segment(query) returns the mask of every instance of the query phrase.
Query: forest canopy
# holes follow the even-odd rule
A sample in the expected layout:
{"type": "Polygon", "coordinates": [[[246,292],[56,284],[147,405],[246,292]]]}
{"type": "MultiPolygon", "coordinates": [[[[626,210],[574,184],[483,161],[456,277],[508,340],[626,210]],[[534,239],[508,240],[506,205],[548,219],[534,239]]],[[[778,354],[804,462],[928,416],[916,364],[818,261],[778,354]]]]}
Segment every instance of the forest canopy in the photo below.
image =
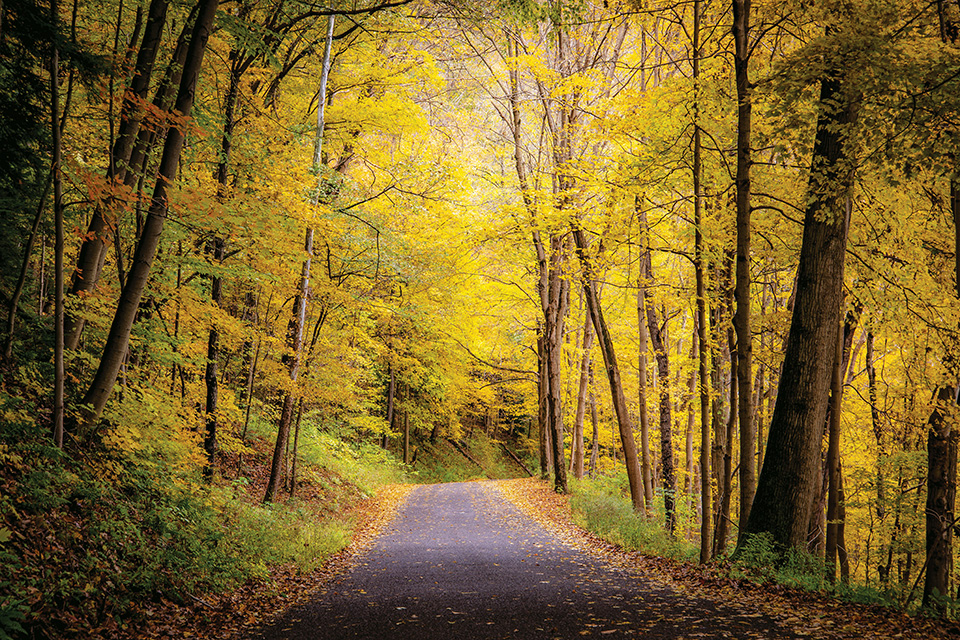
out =
{"type": "MultiPolygon", "coordinates": [[[[0,458],[28,476],[27,461],[38,457],[112,478],[122,467],[201,492],[228,484],[228,466],[252,454],[251,425],[268,425],[273,454],[263,502],[278,502],[299,446],[334,442],[380,446],[412,469],[422,444],[502,429],[560,493],[569,491],[569,477],[618,476],[636,512],[698,546],[701,563],[768,543],[780,560],[801,549],[823,560],[829,580],[868,585],[902,604],[917,601],[938,615],[957,610],[956,496],[960,305],[960,4],[953,2],[698,0],[675,2],[556,0],[447,1],[131,0],[2,0],[0,24],[0,300],[5,308],[0,396],[0,458]]],[[[0,495],[0,544],[18,527],[14,498],[0,495]]]]}

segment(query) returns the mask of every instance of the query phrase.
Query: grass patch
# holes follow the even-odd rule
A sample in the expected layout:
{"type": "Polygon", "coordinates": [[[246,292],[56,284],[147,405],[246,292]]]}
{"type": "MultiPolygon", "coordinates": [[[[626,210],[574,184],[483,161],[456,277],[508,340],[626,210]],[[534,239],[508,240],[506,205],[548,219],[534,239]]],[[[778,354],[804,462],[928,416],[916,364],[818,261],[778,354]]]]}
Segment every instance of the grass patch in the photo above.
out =
{"type": "Polygon", "coordinates": [[[574,520],[578,525],[602,538],[627,550],[684,561],[697,559],[698,547],[688,541],[672,536],[664,529],[661,518],[651,518],[633,511],[628,492],[625,473],[609,476],[600,476],[595,479],[571,480],[571,504],[574,520]]]}

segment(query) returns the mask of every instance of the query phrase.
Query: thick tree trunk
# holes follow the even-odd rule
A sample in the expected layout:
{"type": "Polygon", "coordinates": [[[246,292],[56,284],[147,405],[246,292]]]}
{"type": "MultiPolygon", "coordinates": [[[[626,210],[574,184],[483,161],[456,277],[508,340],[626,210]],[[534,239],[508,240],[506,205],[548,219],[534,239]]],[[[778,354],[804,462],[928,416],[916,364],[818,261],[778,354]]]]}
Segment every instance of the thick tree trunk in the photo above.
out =
{"type": "Polygon", "coordinates": [[[957,446],[958,434],[950,417],[958,400],[957,387],[941,387],[937,393],[937,406],[928,421],[927,457],[928,461],[927,492],[925,515],[927,565],[923,596],[923,606],[941,615],[945,613],[953,565],[952,541],[954,528],[956,524],[954,510],[956,491],[957,446]]]}
{"type": "MultiPolygon", "coordinates": [[[[83,399],[80,414],[81,427],[91,429],[99,418],[112,391],[129,344],[130,334],[158,247],[168,208],[168,189],[175,179],[185,136],[185,124],[174,125],[167,134],[157,182],[146,220],[134,256],[134,260],[123,289],[96,375],[83,399]]],[[[193,30],[174,110],[185,118],[190,117],[204,53],[218,5],[218,0],[200,0],[200,10],[193,30]]]]}
{"type": "Polygon", "coordinates": [[[853,150],[848,142],[851,129],[856,124],[858,99],[839,77],[829,75],[822,80],[820,106],[797,281],[795,306],[785,354],[777,401],[770,427],[764,465],[746,529],[747,534],[769,533],[780,548],[804,546],[818,476],[820,441],[827,408],[828,391],[840,322],[840,307],[849,212],[845,208],[853,177],[853,150]]]}
{"type": "Polygon", "coordinates": [[[736,281],[735,289],[736,309],[733,321],[737,337],[736,355],[737,361],[738,406],[740,434],[740,460],[739,464],[741,532],[745,530],[743,526],[747,521],[756,488],[756,437],[754,419],[752,357],[750,248],[751,236],[751,145],[752,103],[748,73],[749,57],[750,0],[733,0],[733,30],[735,45],[735,71],[738,101],[736,190],[737,234],[736,281]]]}
{"type": "Polygon", "coordinates": [[[594,270],[587,252],[587,244],[582,228],[573,225],[573,233],[583,272],[583,285],[589,311],[597,336],[609,382],[612,400],[618,423],[620,436],[634,511],[642,513],[644,506],[644,497],[635,441],[627,407],[618,364],[612,340],[604,318],[597,291],[594,270]]]}

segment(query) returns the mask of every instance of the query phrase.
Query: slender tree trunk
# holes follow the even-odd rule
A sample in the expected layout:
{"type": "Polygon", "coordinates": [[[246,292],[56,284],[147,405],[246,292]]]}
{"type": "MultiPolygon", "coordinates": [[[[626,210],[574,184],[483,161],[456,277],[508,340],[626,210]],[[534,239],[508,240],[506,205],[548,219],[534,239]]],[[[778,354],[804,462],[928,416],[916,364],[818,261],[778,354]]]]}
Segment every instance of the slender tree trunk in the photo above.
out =
{"type": "Polygon", "coordinates": [[[590,476],[595,477],[597,472],[597,468],[599,457],[599,431],[597,409],[595,395],[593,391],[594,382],[593,377],[593,369],[591,365],[589,373],[590,383],[589,401],[590,405],[592,430],[592,441],[590,461],[590,476]]]}
{"type": "Polygon", "coordinates": [[[547,360],[545,338],[541,325],[541,334],[538,338],[538,411],[540,470],[542,479],[547,479],[552,469],[552,446],[550,442],[550,430],[549,423],[550,415],[548,410],[549,398],[549,385],[547,377],[547,360]]]}
{"type": "Polygon", "coordinates": [[[295,421],[293,446],[291,454],[291,467],[289,479],[289,496],[293,497],[295,493],[297,479],[298,463],[297,465],[300,428],[303,409],[303,398],[301,397],[298,402],[297,416],[295,421]]]}
{"type": "Polygon", "coordinates": [[[736,192],[737,231],[736,283],[735,288],[736,310],[733,320],[737,338],[736,355],[737,361],[740,443],[739,477],[740,481],[740,531],[744,532],[756,488],[756,439],[752,388],[753,384],[752,358],[750,246],[751,240],[751,146],[752,102],[748,72],[750,49],[749,37],[751,0],[733,0],[733,29],[735,45],[735,70],[738,104],[736,192]]]}
{"type": "Polygon", "coordinates": [[[593,327],[589,311],[584,322],[582,345],[583,354],[581,359],[580,376],[577,399],[577,405],[572,452],[572,470],[575,478],[582,479],[584,472],[585,445],[584,440],[584,423],[589,385],[589,376],[591,364],[591,350],[593,346],[594,338],[593,327]]]}
{"type": "Polygon", "coordinates": [[[862,307],[847,312],[842,331],[838,332],[838,341],[835,365],[831,381],[831,393],[827,424],[828,440],[826,463],[828,484],[825,534],[825,561],[828,581],[835,582],[838,556],[845,543],[842,538],[843,532],[842,509],[842,468],[840,456],[840,437],[844,376],[852,349],[853,337],[862,307]]]}
{"type": "MultiPolygon", "coordinates": [[[[167,135],[157,181],[149,210],[126,282],[121,295],[97,372],[82,402],[81,425],[84,429],[91,429],[98,420],[112,391],[129,344],[130,334],[158,247],[168,208],[168,189],[175,179],[185,136],[186,126],[181,123],[172,126],[167,135]]],[[[204,53],[218,5],[218,0],[200,0],[200,8],[190,43],[174,110],[185,118],[190,116],[204,53]]]]}
{"type": "Polygon", "coordinates": [[[828,477],[825,552],[825,561],[828,581],[834,582],[836,578],[837,562],[839,505],[840,459],[840,431],[842,403],[841,397],[843,385],[842,375],[843,332],[838,332],[837,348],[831,383],[831,397],[829,411],[828,444],[826,461],[828,477]]]}
{"type": "MultiPolygon", "coordinates": [[[[288,326],[287,345],[291,352],[286,357],[291,382],[295,384],[298,378],[306,319],[307,302],[310,294],[310,274],[313,251],[314,231],[313,227],[308,227],[305,233],[304,250],[305,254],[298,291],[294,306],[294,314],[288,326]]],[[[289,390],[284,397],[270,477],[263,502],[271,502],[279,484],[283,453],[288,440],[293,408],[293,394],[289,390]]],[[[327,86],[331,60],[331,49],[334,15],[330,14],[328,21],[319,92],[316,139],[313,163],[315,168],[319,168],[322,160],[323,137],[325,122],[325,113],[327,86]]],[[[318,186],[313,205],[318,205],[321,190],[318,186]]]]}
{"type": "MultiPolygon", "coordinates": [[[[59,49],[54,43],[51,49],[50,70],[52,169],[54,197],[53,201],[55,228],[55,305],[54,322],[55,326],[54,349],[53,437],[54,445],[62,449],[64,437],[64,279],[63,257],[64,249],[64,232],[61,165],[62,157],[61,132],[59,118],[60,109],[59,72],[59,49]]],[[[59,20],[58,0],[51,0],[50,5],[51,20],[54,30],[58,30],[59,20]]]]}
{"type": "MultiPolygon", "coordinates": [[[[670,391],[669,361],[658,316],[653,304],[647,304],[647,321],[651,341],[657,362],[660,406],[659,426],[660,430],[662,480],[661,486],[663,490],[666,522],[665,526],[672,534],[675,530],[676,521],[675,506],[676,482],[672,438],[672,405],[670,391]]],[[[652,280],[651,264],[648,262],[644,265],[648,278],[652,280]]]]}
{"type": "MultiPolygon", "coordinates": [[[[646,295],[647,275],[642,267],[638,276],[637,289],[638,345],[638,409],[641,432],[641,469],[645,502],[648,515],[653,509],[653,487],[650,448],[649,419],[647,401],[647,357],[649,333],[646,318],[646,295]]],[[[645,212],[642,208],[642,200],[637,196],[634,205],[638,216],[639,234],[642,239],[642,254],[640,260],[644,263],[650,259],[648,241],[648,227],[645,212]]]]}
{"type": "MultiPolygon", "coordinates": [[[[148,16],[131,83],[125,94],[121,109],[121,121],[118,135],[111,150],[107,178],[113,187],[123,183],[123,177],[144,112],[140,105],[145,100],[162,36],[169,0],[151,0],[148,16]]],[[[114,206],[118,194],[112,194],[97,202],[85,238],[78,255],[77,265],[69,292],[71,296],[78,296],[93,290],[99,279],[106,243],[111,235],[117,213],[114,206]]],[[[68,314],[65,321],[65,333],[66,347],[72,349],[77,348],[84,323],[81,317],[68,314]]]]}
{"type": "MultiPolygon", "coordinates": [[[[396,378],[396,373],[392,363],[388,363],[389,380],[387,394],[386,421],[388,425],[392,425],[395,406],[396,378]]],[[[381,439],[381,446],[384,450],[388,448],[388,435],[385,431],[381,439]]]]}
{"type": "Polygon", "coordinates": [[[409,400],[409,385],[404,383],[404,397],[403,397],[405,404],[402,414],[403,430],[402,451],[404,464],[409,464],[410,460],[410,436],[409,413],[406,404],[409,400]]]}
{"type": "Polygon", "coordinates": [[[594,270],[587,252],[587,242],[581,227],[573,225],[573,233],[583,272],[583,285],[589,311],[598,340],[609,382],[612,400],[618,423],[634,511],[642,513],[644,506],[643,489],[633,432],[633,427],[630,421],[617,360],[612,339],[603,316],[596,285],[594,270]]]}
{"type": "Polygon", "coordinates": [[[552,446],[552,455],[554,475],[554,488],[559,493],[568,493],[566,474],[564,446],[561,369],[563,325],[566,313],[565,300],[565,289],[568,285],[566,280],[561,277],[561,239],[555,235],[551,240],[551,265],[550,269],[548,303],[546,309],[545,335],[546,337],[545,350],[547,357],[548,403],[550,442],[552,446]]]}
{"type": "Polygon", "coordinates": [[[837,70],[822,78],[820,106],[796,288],[796,299],[773,418],[770,425],[764,466],[746,529],[749,534],[769,532],[779,547],[802,547],[805,542],[818,473],[822,430],[825,418],[833,358],[840,324],[840,307],[849,212],[844,210],[852,184],[854,167],[852,146],[848,141],[852,127],[856,124],[859,100],[837,70]]]}
{"type": "MultiPolygon", "coordinates": [[[[688,509],[693,512],[695,496],[697,490],[695,449],[694,445],[696,422],[696,412],[694,399],[697,395],[697,369],[692,366],[687,378],[687,388],[683,403],[683,410],[686,414],[687,418],[685,433],[685,489],[688,509]]],[[[699,345],[696,314],[694,314],[690,353],[689,355],[691,362],[696,362],[698,357],[699,345]]]]}
{"type": "MultiPolygon", "coordinates": [[[[310,289],[311,265],[313,252],[314,230],[308,227],[305,235],[304,250],[305,255],[298,290],[294,304],[294,313],[288,325],[286,341],[288,352],[283,358],[288,367],[288,374],[292,385],[296,384],[300,368],[307,303],[310,289]]],[[[295,394],[291,391],[285,391],[283,399],[281,413],[278,423],[278,432],[272,462],[270,475],[263,502],[272,502],[280,484],[283,467],[283,456],[287,446],[292,419],[295,394]]]]}
{"type": "Polygon", "coordinates": [[[12,349],[19,303],[25,286],[27,273],[30,264],[30,260],[36,241],[40,224],[45,210],[46,199],[52,186],[53,172],[51,171],[43,191],[38,201],[33,223],[24,249],[24,253],[17,282],[9,303],[3,353],[3,357],[8,363],[12,358],[12,349]]]}
{"type": "Polygon", "coordinates": [[[731,349],[729,384],[727,388],[729,396],[729,409],[725,425],[724,446],[722,462],[722,473],[714,549],[715,555],[723,555],[726,551],[726,547],[729,536],[731,517],[733,466],[733,441],[737,419],[737,404],[738,396],[737,375],[738,361],[732,350],[734,341],[732,327],[728,331],[728,345],[731,349]]]}
{"type": "MultiPolygon", "coordinates": [[[[710,418],[709,414],[710,394],[708,383],[706,295],[703,261],[704,248],[703,225],[702,147],[700,125],[701,1],[697,0],[694,6],[694,74],[696,86],[694,136],[694,163],[693,170],[695,249],[694,263],[696,284],[695,346],[699,342],[698,357],[700,411],[700,508],[701,512],[699,561],[703,564],[710,561],[712,548],[712,493],[710,483],[710,418]]],[[[692,433],[688,450],[688,465],[692,470],[692,433]]],[[[696,387],[696,373],[691,373],[691,397],[696,387]]],[[[690,491],[692,495],[692,480],[690,491]]]]}

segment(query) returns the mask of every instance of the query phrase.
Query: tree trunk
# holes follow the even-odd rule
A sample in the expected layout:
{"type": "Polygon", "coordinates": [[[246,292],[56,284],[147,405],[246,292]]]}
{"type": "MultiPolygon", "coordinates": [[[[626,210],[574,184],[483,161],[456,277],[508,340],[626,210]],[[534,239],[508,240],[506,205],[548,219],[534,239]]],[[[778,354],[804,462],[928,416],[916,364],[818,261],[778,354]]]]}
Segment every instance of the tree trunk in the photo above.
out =
{"type": "MultiPolygon", "coordinates": [[[[61,132],[59,118],[60,107],[59,78],[59,51],[55,42],[51,48],[50,71],[51,113],[51,135],[52,155],[51,168],[54,194],[53,201],[55,228],[55,260],[54,369],[53,418],[53,439],[56,447],[62,448],[64,437],[64,277],[63,259],[64,247],[64,231],[61,164],[62,158],[61,132]]],[[[57,0],[51,0],[50,5],[51,21],[56,32],[59,22],[59,12],[57,0]]]]}
{"type": "MultiPolygon", "coordinates": [[[[410,458],[410,436],[409,413],[405,407],[402,413],[403,430],[402,443],[402,452],[404,464],[409,464],[410,458]]],[[[409,401],[409,385],[404,386],[405,391],[404,396],[405,401],[409,401]]]]}
{"type": "Polygon", "coordinates": [[[732,521],[730,516],[732,500],[733,458],[733,438],[738,415],[737,410],[738,391],[737,380],[738,361],[733,350],[733,329],[728,328],[728,346],[731,350],[729,384],[727,388],[729,409],[725,425],[724,444],[722,460],[722,475],[720,479],[720,495],[717,507],[717,516],[716,533],[714,543],[714,553],[719,556],[726,553],[726,547],[729,536],[730,525],[732,521]]]}
{"type": "MultiPolygon", "coordinates": [[[[641,469],[645,502],[648,514],[653,512],[653,487],[650,448],[649,419],[647,401],[647,357],[649,333],[646,318],[646,293],[647,275],[641,267],[637,283],[637,305],[638,327],[638,409],[641,432],[641,469]]],[[[648,229],[646,214],[642,207],[642,200],[637,196],[634,206],[637,213],[642,247],[641,262],[649,260],[648,229]]]]}
{"type": "Polygon", "coordinates": [[[849,212],[844,210],[853,181],[852,147],[848,142],[850,130],[856,123],[859,98],[853,94],[839,75],[828,75],[822,79],[820,105],[796,288],[796,299],[773,418],[770,425],[764,465],[746,529],[749,534],[768,532],[780,548],[804,546],[818,474],[820,442],[827,406],[828,391],[840,322],[840,307],[849,212]]]}
{"type": "Polygon", "coordinates": [[[827,456],[826,461],[828,481],[825,550],[825,560],[827,579],[835,583],[837,564],[839,502],[840,460],[840,433],[842,402],[841,398],[843,385],[842,374],[843,345],[842,332],[838,332],[838,336],[834,368],[832,373],[829,415],[827,456]]]}
{"type": "MultiPolygon", "coordinates": [[[[305,234],[304,250],[305,254],[298,290],[294,303],[293,315],[288,324],[286,343],[288,351],[282,358],[287,365],[291,385],[295,386],[300,370],[307,302],[309,296],[314,234],[313,228],[308,228],[305,234]]],[[[283,455],[287,446],[292,419],[295,394],[291,389],[284,393],[280,418],[278,422],[278,433],[272,460],[271,471],[263,502],[272,502],[279,486],[283,467],[283,455]]]]}
{"type": "MultiPolygon", "coordinates": [[[[386,420],[387,425],[392,426],[395,407],[396,377],[396,373],[392,363],[388,363],[389,379],[387,393],[386,420]]],[[[388,442],[388,436],[386,432],[382,435],[381,443],[381,447],[387,450],[388,442]]]]}
{"type": "MultiPolygon", "coordinates": [[[[657,361],[660,408],[659,422],[661,450],[662,486],[664,499],[665,515],[665,527],[673,534],[676,524],[675,503],[676,483],[672,439],[672,407],[670,389],[669,361],[658,316],[652,303],[646,303],[646,310],[648,330],[657,361]]],[[[643,265],[648,280],[652,280],[652,267],[649,261],[649,252],[643,265]]]]}
{"type": "Polygon", "coordinates": [[[589,399],[591,415],[592,431],[592,441],[590,463],[590,477],[596,477],[597,469],[599,454],[599,429],[596,402],[595,395],[593,391],[593,369],[591,365],[589,374],[590,380],[590,388],[589,399]]]}
{"type": "MultiPolygon", "coordinates": [[[[696,288],[695,346],[698,352],[700,412],[700,469],[701,485],[700,508],[701,512],[699,561],[704,564],[711,559],[712,543],[712,493],[710,483],[710,446],[711,440],[709,410],[710,394],[708,383],[706,292],[703,265],[704,242],[703,233],[702,143],[699,122],[699,92],[695,104],[693,181],[694,199],[695,252],[694,261],[696,288]]],[[[701,1],[697,0],[694,6],[694,73],[699,91],[701,48],[701,1]]],[[[692,469],[692,441],[688,447],[688,474],[692,469]]],[[[691,373],[691,397],[696,387],[696,373],[691,373]]],[[[691,480],[689,492],[693,493],[691,480]]]]}
{"type": "Polygon", "coordinates": [[[645,316],[645,286],[638,281],[637,303],[639,348],[638,357],[638,407],[641,441],[641,473],[646,507],[648,512],[652,512],[653,497],[652,466],[651,462],[649,416],[647,401],[647,355],[649,334],[645,316]]]}
{"type": "Polygon", "coordinates": [[[289,496],[294,497],[297,479],[298,464],[297,466],[300,429],[303,407],[303,398],[301,397],[298,402],[298,407],[294,430],[294,438],[291,456],[291,465],[288,483],[289,496]]]}
{"type": "Polygon", "coordinates": [[[591,351],[594,339],[593,327],[589,311],[584,323],[582,345],[583,354],[581,359],[580,376],[577,398],[577,406],[573,438],[572,455],[572,470],[575,478],[582,479],[584,472],[585,447],[584,442],[584,427],[591,360],[591,351]]]}
{"type": "Polygon", "coordinates": [[[949,584],[953,568],[952,540],[955,521],[954,509],[956,494],[957,445],[958,435],[951,418],[958,400],[957,387],[944,387],[938,390],[936,399],[937,404],[928,421],[927,457],[928,461],[927,492],[925,514],[927,567],[924,585],[923,606],[940,615],[946,614],[946,600],[950,594],[949,584]]]}
{"type": "MultiPolygon", "coordinates": [[[[132,79],[124,97],[121,109],[121,121],[118,135],[110,154],[107,178],[113,189],[123,183],[123,177],[144,112],[140,105],[145,100],[162,36],[169,0],[151,0],[147,20],[132,79]]],[[[69,294],[76,297],[94,289],[99,279],[106,243],[116,223],[115,198],[120,194],[112,193],[97,202],[86,235],[79,251],[76,267],[69,294]]],[[[73,349],[77,347],[84,322],[82,318],[67,314],[64,327],[66,348],[73,349]]]]}
{"type": "Polygon", "coordinates": [[[752,358],[750,246],[751,238],[751,144],[752,102],[748,72],[750,50],[749,35],[751,0],[733,0],[733,29],[735,45],[734,61],[738,102],[736,191],[737,231],[736,281],[735,288],[736,310],[733,320],[737,338],[736,354],[737,360],[738,407],[740,432],[740,457],[739,468],[740,490],[740,531],[744,532],[756,488],[756,437],[754,419],[752,358]]]}
{"type": "Polygon", "coordinates": [[[614,346],[604,318],[597,291],[594,270],[587,252],[586,239],[581,227],[573,225],[573,233],[583,272],[583,285],[589,311],[597,336],[609,382],[612,400],[618,423],[634,511],[642,513],[644,506],[644,497],[632,425],[630,421],[614,346]]]}
{"type": "Polygon", "coordinates": [[[551,240],[551,265],[550,269],[548,303],[545,309],[545,350],[547,357],[547,364],[549,431],[554,473],[554,487],[557,492],[566,494],[568,490],[565,465],[563,424],[561,367],[563,326],[566,313],[565,300],[565,289],[568,285],[567,281],[561,277],[561,238],[555,235],[551,240]]]}
{"type": "MultiPolygon", "coordinates": [[[[129,344],[130,334],[158,247],[168,208],[168,189],[175,179],[185,136],[186,125],[182,123],[172,126],[166,138],[157,181],[148,214],[134,256],[134,260],[123,289],[96,375],[82,401],[80,424],[85,429],[91,429],[99,418],[112,391],[129,344]]],[[[200,0],[198,17],[195,23],[181,79],[174,111],[186,118],[190,116],[204,53],[218,5],[218,0],[200,0]]]]}
{"type": "Polygon", "coordinates": [[[826,461],[828,482],[826,524],[825,559],[828,580],[834,582],[836,577],[838,555],[844,544],[842,539],[843,523],[841,512],[845,509],[842,503],[842,468],[840,456],[840,437],[844,376],[851,354],[853,337],[862,307],[847,312],[843,328],[838,334],[836,361],[831,381],[831,394],[828,415],[828,445],[826,461]]]}

